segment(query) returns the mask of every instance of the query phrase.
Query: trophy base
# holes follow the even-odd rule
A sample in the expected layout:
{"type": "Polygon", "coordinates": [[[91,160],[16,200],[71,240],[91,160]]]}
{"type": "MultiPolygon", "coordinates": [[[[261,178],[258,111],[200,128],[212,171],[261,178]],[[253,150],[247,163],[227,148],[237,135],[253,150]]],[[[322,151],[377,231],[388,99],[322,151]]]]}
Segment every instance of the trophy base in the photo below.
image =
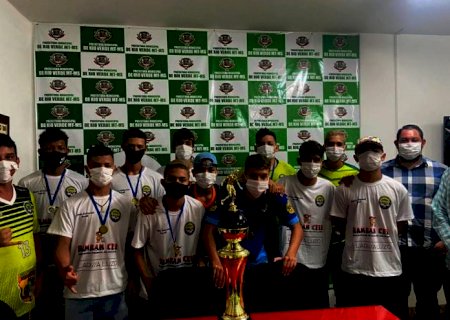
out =
{"type": "Polygon", "coordinates": [[[251,320],[250,316],[248,314],[244,314],[239,316],[235,316],[223,315],[218,317],[219,320],[251,320]]]}

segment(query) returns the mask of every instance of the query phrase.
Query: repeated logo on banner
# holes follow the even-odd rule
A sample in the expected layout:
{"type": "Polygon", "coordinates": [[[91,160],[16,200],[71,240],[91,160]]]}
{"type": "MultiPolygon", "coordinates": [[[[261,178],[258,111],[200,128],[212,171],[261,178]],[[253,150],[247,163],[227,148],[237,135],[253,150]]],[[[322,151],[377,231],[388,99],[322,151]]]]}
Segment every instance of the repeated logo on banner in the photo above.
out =
{"type": "Polygon", "coordinates": [[[130,128],[140,128],[147,134],[148,154],[164,165],[173,158],[170,138],[175,130],[184,127],[191,129],[196,135],[196,152],[209,151],[217,155],[219,162],[219,174],[225,175],[242,166],[248,154],[254,152],[255,134],[260,128],[269,128],[275,132],[280,146],[277,156],[296,166],[299,146],[310,138],[322,142],[327,130],[344,129],[349,136],[347,148],[350,155],[360,132],[359,68],[359,35],[306,33],[253,32],[224,30],[177,30],[142,27],[87,26],[54,24],[36,24],[35,29],[35,89],[38,133],[47,128],[59,127],[69,135],[70,158],[75,169],[82,172],[84,156],[91,145],[101,142],[119,152],[123,130],[130,128]]]}

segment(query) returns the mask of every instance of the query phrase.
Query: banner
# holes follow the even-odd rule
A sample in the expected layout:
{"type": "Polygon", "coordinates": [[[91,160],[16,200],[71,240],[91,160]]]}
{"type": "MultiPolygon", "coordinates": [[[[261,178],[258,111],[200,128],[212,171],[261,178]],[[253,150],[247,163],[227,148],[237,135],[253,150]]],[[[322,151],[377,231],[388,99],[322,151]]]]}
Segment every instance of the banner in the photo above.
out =
{"type": "Polygon", "coordinates": [[[35,24],[35,85],[37,132],[53,127],[59,127],[69,135],[70,158],[73,169],[83,173],[84,156],[91,145],[101,142],[119,153],[123,131],[129,128],[140,128],[147,134],[147,153],[163,165],[174,158],[170,138],[175,130],[184,127],[191,129],[196,135],[195,152],[210,151],[218,157],[220,175],[225,175],[242,166],[247,156],[255,151],[255,134],[259,128],[268,128],[275,131],[280,148],[276,156],[297,167],[298,147],[310,138],[322,142],[327,130],[342,129],[348,133],[347,150],[350,160],[360,132],[359,35],[288,32],[259,32],[224,30],[193,30],[138,27],[95,26],[52,24],[35,24]]]}

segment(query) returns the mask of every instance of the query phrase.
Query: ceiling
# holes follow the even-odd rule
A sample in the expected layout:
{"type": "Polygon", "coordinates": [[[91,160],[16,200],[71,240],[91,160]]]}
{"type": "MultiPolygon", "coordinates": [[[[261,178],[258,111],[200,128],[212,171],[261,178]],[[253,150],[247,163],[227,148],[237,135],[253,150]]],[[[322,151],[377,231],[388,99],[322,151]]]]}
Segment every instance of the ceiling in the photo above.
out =
{"type": "Polygon", "coordinates": [[[104,0],[7,0],[31,22],[116,25],[161,27],[166,28],[189,28],[276,31],[359,33],[409,34],[434,35],[450,35],[450,1],[446,0],[227,0],[104,0]]]}

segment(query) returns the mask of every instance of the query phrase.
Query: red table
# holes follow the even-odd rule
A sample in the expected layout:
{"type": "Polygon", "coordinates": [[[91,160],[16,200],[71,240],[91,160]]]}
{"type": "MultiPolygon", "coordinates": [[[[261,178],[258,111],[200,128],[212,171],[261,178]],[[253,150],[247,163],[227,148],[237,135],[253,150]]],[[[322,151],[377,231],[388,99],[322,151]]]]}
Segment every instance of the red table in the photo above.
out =
{"type": "MultiPolygon", "coordinates": [[[[312,310],[299,310],[278,312],[256,313],[250,314],[252,320],[276,320],[280,319],[287,320],[399,320],[399,318],[395,316],[383,307],[381,306],[365,306],[361,307],[335,308],[312,310]]],[[[184,318],[186,320],[217,320],[217,317],[211,316],[206,317],[184,318]]]]}

